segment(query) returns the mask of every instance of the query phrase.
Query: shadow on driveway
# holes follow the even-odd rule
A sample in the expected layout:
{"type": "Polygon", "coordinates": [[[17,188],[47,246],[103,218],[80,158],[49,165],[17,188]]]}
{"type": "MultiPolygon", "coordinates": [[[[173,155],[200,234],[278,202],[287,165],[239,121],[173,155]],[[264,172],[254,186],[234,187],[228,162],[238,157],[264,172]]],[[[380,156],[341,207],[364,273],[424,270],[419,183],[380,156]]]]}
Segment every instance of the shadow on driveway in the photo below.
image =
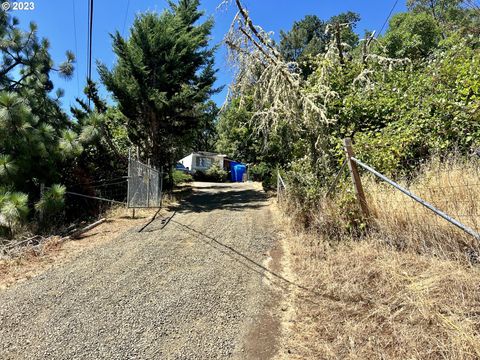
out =
{"type": "MultiPolygon", "coordinates": [[[[267,198],[266,194],[256,190],[250,189],[240,190],[231,190],[219,192],[212,192],[207,190],[215,187],[210,187],[208,188],[202,188],[196,190],[193,195],[185,199],[178,208],[179,213],[197,212],[208,212],[216,209],[220,209],[232,211],[241,211],[247,209],[256,209],[261,208],[267,205],[265,201],[267,198]]],[[[220,189],[225,189],[225,187],[217,187],[220,189]]]]}

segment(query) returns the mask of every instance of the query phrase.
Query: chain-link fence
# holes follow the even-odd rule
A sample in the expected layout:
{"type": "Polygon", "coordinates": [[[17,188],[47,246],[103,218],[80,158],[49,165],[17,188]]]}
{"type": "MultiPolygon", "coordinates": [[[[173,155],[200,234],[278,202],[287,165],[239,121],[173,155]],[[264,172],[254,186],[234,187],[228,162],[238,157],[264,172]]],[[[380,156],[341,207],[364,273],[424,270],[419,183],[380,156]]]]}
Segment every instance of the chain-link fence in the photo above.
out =
{"type": "Polygon", "coordinates": [[[140,162],[140,161],[130,158],[128,168],[128,179],[127,202],[127,208],[145,208],[160,207],[162,194],[161,190],[162,182],[162,177],[160,172],[154,168],[140,162]]]}

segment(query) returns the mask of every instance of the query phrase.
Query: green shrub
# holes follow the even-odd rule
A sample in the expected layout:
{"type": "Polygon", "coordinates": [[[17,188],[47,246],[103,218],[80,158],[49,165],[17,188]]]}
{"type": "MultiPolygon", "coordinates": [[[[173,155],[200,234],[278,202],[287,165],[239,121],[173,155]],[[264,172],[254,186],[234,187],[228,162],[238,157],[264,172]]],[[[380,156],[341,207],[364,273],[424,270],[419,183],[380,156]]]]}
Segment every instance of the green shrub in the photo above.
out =
{"type": "Polygon", "coordinates": [[[194,180],[199,181],[208,181],[207,177],[204,171],[200,170],[197,170],[193,175],[194,180]]]}
{"type": "Polygon", "coordinates": [[[0,188],[0,234],[10,238],[14,236],[15,231],[26,219],[29,211],[28,206],[28,197],[26,194],[18,192],[11,192],[5,188],[0,188]]]}
{"type": "Polygon", "coordinates": [[[180,185],[180,184],[193,181],[193,177],[189,174],[179,170],[174,170],[173,175],[173,181],[175,186],[180,185]]]}
{"type": "Polygon", "coordinates": [[[277,184],[277,177],[278,167],[273,167],[269,164],[265,162],[261,162],[261,163],[250,166],[249,171],[250,180],[263,182],[261,183],[265,191],[272,190],[276,188],[277,184]]]}
{"type": "Polygon", "coordinates": [[[214,164],[208,169],[205,173],[207,180],[207,181],[218,182],[225,182],[228,178],[228,172],[220,168],[218,165],[214,164]]]}
{"type": "Polygon", "coordinates": [[[224,182],[228,180],[228,172],[224,170],[220,169],[219,165],[214,164],[206,171],[197,170],[194,175],[195,180],[199,181],[214,182],[224,182]]]}
{"type": "Polygon", "coordinates": [[[39,224],[41,228],[45,230],[53,228],[58,225],[60,220],[63,219],[64,213],[65,203],[65,199],[66,187],[62,185],[56,184],[44,192],[40,200],[35,204],[35,208],[37,212],[39,219],[39,224]]]}
{"type": "Polygon", "coordinates": [[[253,181],[264,181],[265,178],[271,177],[272,169],[270,165],[264,162],[261,162],[261,163],[250,166],[249,171],[250,176],[253,181]]]}

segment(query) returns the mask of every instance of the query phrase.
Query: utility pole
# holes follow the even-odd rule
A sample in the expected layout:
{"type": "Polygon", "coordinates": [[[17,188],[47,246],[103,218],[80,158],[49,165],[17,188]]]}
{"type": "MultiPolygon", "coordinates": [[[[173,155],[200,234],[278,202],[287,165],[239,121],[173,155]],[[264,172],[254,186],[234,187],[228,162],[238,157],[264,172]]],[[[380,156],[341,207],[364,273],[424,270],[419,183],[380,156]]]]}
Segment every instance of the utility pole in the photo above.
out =
{"type": "MultiPolygon", "coordinates": [[[[87,74],[88,83],[92,82],[91,81],[92,67],[92,49],[93,43],[92,45],[93,33],[93,22],[94,4],[94,0],[88,0],[88,53],[87,74]]],[[[90,109],[90,104],[91,100],[89,95],[88,98],[88,103],[90,109]]]]}

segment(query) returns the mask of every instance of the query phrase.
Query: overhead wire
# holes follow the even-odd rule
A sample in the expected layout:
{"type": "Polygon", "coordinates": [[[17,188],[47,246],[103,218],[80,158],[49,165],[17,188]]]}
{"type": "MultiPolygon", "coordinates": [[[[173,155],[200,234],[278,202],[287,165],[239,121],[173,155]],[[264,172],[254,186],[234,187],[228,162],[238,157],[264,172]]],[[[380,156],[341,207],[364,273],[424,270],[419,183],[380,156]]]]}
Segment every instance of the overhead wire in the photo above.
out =
{"type": "MultiPolygon", "coordinates": [[[[78,60],[78,51],[77,32],[76,21],[76,17],[75,0],[72,0],[73,21],[74,32],[75,52],[76,57],[78,60]]],[[[77,84],[77,96],[79,96],[80,92],[80,88],[79,73],[78,68],[76,72],[77,84]]]]}
{"type": "Polygon", "coordinates": [[[472,9],[473,10],[477,10],[475,11],[480,12],[480,6],[473,0],[465,0],[465,2],[468,8],[472,9]]]}
{"type": "Polygon", "coordinates": [[[381,35],[381,34],[388,22],[393,13],[393,12],[398,4],[399,0],[396,0],[393,5],[390,11],[381,28],[378,34],[381,35]]]}
{"type": "Polygon", "coordinates": [[[89,38],[89,80],[91,80],[92,66],[92,51],[93,27],[93,22],[94,4],[94,0],[90,0],[90,19],[89,38]]]}
{"type": "Polygon", "coordinates": [[[129,9],[130,4],[130,0],[127,0],[127,5],[124,18],[123,28],[122,32],[122,36],[124,36],[125,32],[126,25],[129,9]]]}

